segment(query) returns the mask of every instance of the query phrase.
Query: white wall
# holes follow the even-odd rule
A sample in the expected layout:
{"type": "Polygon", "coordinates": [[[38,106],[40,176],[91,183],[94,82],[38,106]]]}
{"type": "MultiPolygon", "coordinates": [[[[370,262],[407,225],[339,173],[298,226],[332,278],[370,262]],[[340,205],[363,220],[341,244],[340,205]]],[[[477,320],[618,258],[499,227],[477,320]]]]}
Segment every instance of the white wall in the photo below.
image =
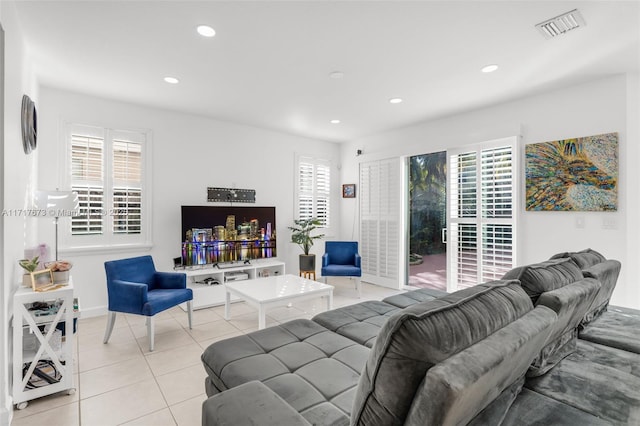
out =
{"type": "MultiPolygon", "coordinates": [[[[4,114],[2,170],[3,176],[2,205],[3,212],[12,210],[25,208],[25,201],[30,197],[36,175],[37,152],[26,156],[22,148],[20,110],[22,95],[27,94],[38,104],[37,83],[28,64],[28,53],[22,37],[13,1],[1,1],[0,6],[0,22],[5,32],[4,61],[4,114]]],[[[2,282],[0,317],[1,324],[0,335],[0,424],[8,424],[11,413],[11,400],[9,394],[9,379],[11,375],[10,353],[11,347],[9,340],[12,334],[8,324],[12,313],[12,296],[21,278],[21,270],[16,262],[23,257],[24,248],[30,242],[35,240],[35,228],[33,220],[16,214],[3,215],[3,255],[1,260],[2,282]]]]}
{"type": "MultiPolygon", "coordinates": [[[[615,76],[482,109],[467,113],[436,120],[357,140],[342,146],[342,182],[358,182],[358,163],[375,159],[422,154],[489,140],[520,134],[525,144],[612,132],[619,132],[619,203],[617,212],[524,212],[524,202],[520,207],[519,237],[520,241],[519,265],[545,260],[557,252],[578,250],[591,247],[607,257],[620,260],[624,266],[612,299],[613,304],[640,309],[640,294],[637,285],[640,275],[637,271],[638,250],[637,245],[639,234],[637,223],[638,201],[638,115],[638,74],[615,76]],[[614,222],[615,229],[603,229],[604,219],[614,222]],[[577,217],[584,219],[585,226],[582,230],[576,227],[577,217]],[[355,151],[362,148],[364,154],[356,158],[355,151]]],[[[342,202],[342,236],[347,239],[354,232],[351,228],[356,203],[342,202]]],[[[520,192],[524,193],[524,170],[521,170],[520,192]]]]}
{"type": "MultiPolygon", "coordinates": [[[[58,153],[62,151],[61,128],[63,121],[127,128],[150,129],[153,135],[152,162],[153,173],[152,182],[153,247],[150,252],[158,269],[168,270],[173,266],[172,258],[180,256],[181,230],[180,205],[206,205],[206,190],[208,186],[256,189],[256,206],[276,206],[276,221],[278,258],[287,262],[286,268],[290,273],[297,271],[298,246],[288,243],[290,234],[286,227],[292,224],[294,212],[294,157],[296,152],[320,156],[333,160],[337,171],[339,148],[333,143],[302,138],[257,128],[228,123],[206,118],[122,103],[43,87],[40,96],[40,139],[39,188],[54,189],[62,183],[63,171],[58,153]]],[[[107,301],[103,261],[142,254],[146,252],[118,252],[116,253],[63,255],[74,263],[72,273],[84,316],[105,313],[107,301]]],[[[53,246],[54,230],[52,223],[42,220],[38,223],[40,240],[53,246]]],[[[334,183],[336,195],[340,190],[337,178],[334,183]]],[[[339,211],[336,207],[335,214],[339,218],[339,211]]],[[[339,205],[337,196],[334,205],[339,205]]]]}

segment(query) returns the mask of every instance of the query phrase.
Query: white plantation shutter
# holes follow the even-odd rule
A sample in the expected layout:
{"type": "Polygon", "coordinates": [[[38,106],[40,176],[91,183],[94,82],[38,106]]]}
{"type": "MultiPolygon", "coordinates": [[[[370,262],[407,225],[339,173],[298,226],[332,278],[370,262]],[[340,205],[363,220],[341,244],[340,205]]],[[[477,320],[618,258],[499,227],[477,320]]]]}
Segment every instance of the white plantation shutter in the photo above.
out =
{"type": "Polygon", "coordinates": [[[147,173],[145,159],[150,141],[147,132],[118,130],[84,125],[72,124],[67,126],[68,153],[70,184],[71,190],[78,192],[80,204],[80,214],[72,217],[69,235],[63,235],[63,244],[66,248],[126,244],[149,244],[148,223],[149,214],[146,210],[145,177],[147,173]]]}
{"type": "Polygon", "coordinates": [[[363,277],[366,281],[395,288],[399,288],[400,216],[400,159],[388,159],[360,164],[360,252],[362,259],[362,269],[363,277]]]}
{"type": "Polygon", "coordinates": [[[314,164],[310,161],[302,159],[299,161],[298,174],[298,206],[297,217],[302,220],[313,218],[313,210],[314,200],[313,196],[314,180],[314,164]]]}
{"type": "Polygon", "coordinates": [[[326,228],[330,227],[330,195],[331,171],[329,163],[322,163],[317,164],[315,170],[315,181],[316,185],[315,198],[315,216],[322,222],[324,227],[326,228]]]}
{"type": "Polygon", "coordinates": [[[331,224],[330,215],[331,175],[331,166],[330,161],[301,156],[298,158],[297,189],[298,193],[297,200],[297,217],[300,219],[309,219],[316,216],[322,223],[322,227],[329,228],[331,224]]]}
{"type": "Polygon", "coordinates": [[[71,190],[78,192],[80,214],[71,218],[71,235],[98,235],[103,233],[104,223],[103,211],[104,207],[104,135],[102,129],[80,126],[75,126],[70,136],[71,166],[71,190]]]}
{"type": "Polygon", "coordinates": [[[113,233],[118,234],[140,234],[142,217],[142,143],[129,140],[113,140],[113,233]]]}
{"type": "Polygon", "coordinates": [[[482,195],[482,233],[483,237],[482,252],[482,282],[501,278],[505,273],[513,267],[513,200],[514,196],[513,183],[513,156],[514,148],[510,146],[499,146],[494,148],[487,148],[482,151],[481,173],[482,195]]]}
{"type": "Polygon", "coordinates": [[[501,278],[515,263],[515,218],[513,206],[517,205],[515,198],[514,181],[516,162],[515,157],[516,137],[487,143],[468,149],[449,151],[448,173],[449,197],[449,233],[448,250],[449,276],[448,291],[454,291],[458,289],[501,278]]]}

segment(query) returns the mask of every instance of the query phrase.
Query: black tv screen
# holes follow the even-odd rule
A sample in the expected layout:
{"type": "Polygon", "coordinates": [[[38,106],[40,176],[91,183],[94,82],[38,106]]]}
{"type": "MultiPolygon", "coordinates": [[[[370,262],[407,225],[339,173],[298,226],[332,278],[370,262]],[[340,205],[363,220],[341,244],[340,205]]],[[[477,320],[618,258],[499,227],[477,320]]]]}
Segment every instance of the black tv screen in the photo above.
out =
{"type": "Polygon", "coordinates": [[[255,259],[276,257],[276,224],[275,207],[233,206],[181,206],[182,252],[182,262],[184,266],[202,265],[240,261],[249,261],[255,259]]]}

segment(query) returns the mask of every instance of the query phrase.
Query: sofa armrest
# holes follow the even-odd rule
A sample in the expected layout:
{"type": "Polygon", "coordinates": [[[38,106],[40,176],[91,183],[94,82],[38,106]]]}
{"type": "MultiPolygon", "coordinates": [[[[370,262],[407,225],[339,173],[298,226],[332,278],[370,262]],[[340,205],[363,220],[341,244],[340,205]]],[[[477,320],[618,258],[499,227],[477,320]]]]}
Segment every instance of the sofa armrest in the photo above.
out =
{"type": "Polygon", "coordinates": [[[215,395],[203,402],[202,411],[202,426],[241,426],[246,425],[275,426],[289,425],[294,426],[312,426],[309,422],[272,390],[259,381],[251,381],[215,395]]]}
{"type": "Polygon", "coordinates": [[[590,277],[594,278],[600,282],[602,286],[602,291],[604,298],[608,301],[614,291],[621,268],[621,262],[611,259],[589,267],[583,270],[584,277],[590,277]]]}
{"type": "Polygon", "coordinates": [[[558,314],[558,319],[554,330],[549,338],[549,342],[558,338],[571,329],[577,328],[586,313],[592,304],[600,288],[598,281],[592,278],[586,278],[558,289],[546,292],[541,295],[536,305],[546,306],[558,314]]]}

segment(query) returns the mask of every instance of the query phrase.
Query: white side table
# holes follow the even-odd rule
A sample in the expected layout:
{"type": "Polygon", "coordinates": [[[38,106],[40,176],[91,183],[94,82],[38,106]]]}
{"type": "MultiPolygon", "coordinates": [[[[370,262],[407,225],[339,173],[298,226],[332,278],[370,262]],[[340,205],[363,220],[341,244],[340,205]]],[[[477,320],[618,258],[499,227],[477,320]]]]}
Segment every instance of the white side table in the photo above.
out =
{"type": "Polygon", "coordinates": [[[73,365],[74,343],[73,329],[74,311],[74,290],[71,278],[69,284],[56,290],[44,292],[35,292],[30,288],[21,286],[15,293],[13,300],[13,402],[19,410],[27,407],[27,401],[57,392],[66,391],[70,394],[75,393],[73,378],[73,365]],[[43,360],[50,360],[60,376],[47,385],[29,389],[28,382],[36,369],[38,362],[43,360]],[[44,302],[51,306],[56,305],[47,315],[40,311],[38,316],[29,310],[35,302],[44,302]],[[56,327],[59,323],[64,323],[66,337],[59,347],[53,343],[56,327]],[[23,344],[25,333],[33,333],[37,343],[31,348],[25,348],[23,344]]]}

